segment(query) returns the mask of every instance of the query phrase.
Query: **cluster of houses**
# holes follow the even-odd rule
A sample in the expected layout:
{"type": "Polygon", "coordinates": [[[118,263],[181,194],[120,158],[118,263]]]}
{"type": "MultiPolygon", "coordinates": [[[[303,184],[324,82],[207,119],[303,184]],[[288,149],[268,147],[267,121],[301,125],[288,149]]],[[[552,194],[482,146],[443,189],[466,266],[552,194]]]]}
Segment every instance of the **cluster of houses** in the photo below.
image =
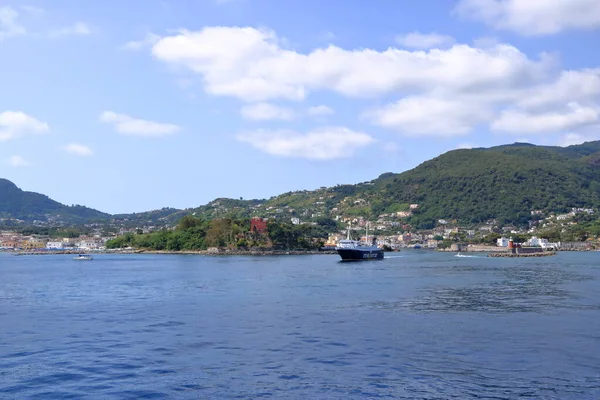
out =
{"type": "Polygon", "coordinates": [[[52,239],[45,237],[34,235],[28,236],[22,235],[12,232],[0,232],[0,249],[5,250],[22,250],[24,251],[31,250],[43,251],[84,250],[88,251],[99,250],[104,250],[106,241],[111,237],[91,236],[82,236],[78,238],[68,238],[52,239]]]}

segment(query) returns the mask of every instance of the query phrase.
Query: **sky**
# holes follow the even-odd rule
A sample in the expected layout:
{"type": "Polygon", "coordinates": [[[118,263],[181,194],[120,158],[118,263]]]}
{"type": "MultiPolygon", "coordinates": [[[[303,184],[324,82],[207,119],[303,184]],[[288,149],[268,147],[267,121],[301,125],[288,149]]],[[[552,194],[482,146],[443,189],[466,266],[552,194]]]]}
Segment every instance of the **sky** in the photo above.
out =
{"type": "Polygon", "coordinates": [[[600,139],[600,2],[596,0],[404,0],[300,0],[130,0],[126,1],[34,0],[0,0],[0,177],[11,180],[22,189],[42,193],[65,204],[81,204],[111,213],[138,212],[166,207],[186,208],[199,206],[219,197],[267,198],[284,192],[368,181],[386,172],[401,172],[448,151],[460,148],[486,147],[516,142],[564,146],[600,139]]]}

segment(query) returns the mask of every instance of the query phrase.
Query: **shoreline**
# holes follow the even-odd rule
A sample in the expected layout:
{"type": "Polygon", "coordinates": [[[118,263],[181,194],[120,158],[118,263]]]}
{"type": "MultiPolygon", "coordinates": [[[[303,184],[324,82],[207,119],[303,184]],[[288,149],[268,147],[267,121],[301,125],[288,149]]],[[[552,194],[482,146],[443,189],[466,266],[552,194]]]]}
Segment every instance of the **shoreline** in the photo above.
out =
{"type": "Polygon", "coordinates": [[[64,250],[54,251],[31,251],[3,250],[0,252],[11,253],[16,256],[39,256],[93,254],[140,254],[163,255],[197,255],[220,256],[270,256],[293,255],[333,255],[338,253],[334,250],[325,250],[321,251],[317,250],[225,250],[217,252],[206,250],[186,250],[178,251],[156,250],[147,250],[139,249],[137,250],[117,250],[93,251],[95,250],[85,251],[64,250]]]}

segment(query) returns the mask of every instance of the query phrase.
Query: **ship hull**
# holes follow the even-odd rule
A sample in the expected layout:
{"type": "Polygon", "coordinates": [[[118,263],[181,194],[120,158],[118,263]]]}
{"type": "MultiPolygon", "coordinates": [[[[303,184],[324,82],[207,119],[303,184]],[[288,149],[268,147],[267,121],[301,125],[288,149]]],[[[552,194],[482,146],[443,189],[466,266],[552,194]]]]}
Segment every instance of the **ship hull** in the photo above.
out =
{"type": "Polygon", "coordinates": [[[337,249],[337,251],[343,261],[359,261],[376,260],[380,260],[384,258],[384,254],[383,250],[379,249],[373,249],[369,250],[363,249],[337,249]]]}

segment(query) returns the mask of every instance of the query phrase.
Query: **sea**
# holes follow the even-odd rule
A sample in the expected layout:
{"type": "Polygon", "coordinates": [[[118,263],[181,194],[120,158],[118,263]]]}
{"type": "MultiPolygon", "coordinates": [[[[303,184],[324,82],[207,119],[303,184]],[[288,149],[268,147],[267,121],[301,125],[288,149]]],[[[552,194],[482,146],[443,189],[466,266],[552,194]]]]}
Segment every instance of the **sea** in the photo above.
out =
{"type": "Polygon", "coordinates": [[[131,255],[99,254],[91,261],[76,261],[68,255],[19,256],[0,252],[0,399],[495,399],[600,399],[600,252],[562,252],[549,258],[488,258],[483,254],[457,258],[455,254],[418,250],[387,253],[383,261],[341,263],[336,255],[274,256],[131,255]]]}

